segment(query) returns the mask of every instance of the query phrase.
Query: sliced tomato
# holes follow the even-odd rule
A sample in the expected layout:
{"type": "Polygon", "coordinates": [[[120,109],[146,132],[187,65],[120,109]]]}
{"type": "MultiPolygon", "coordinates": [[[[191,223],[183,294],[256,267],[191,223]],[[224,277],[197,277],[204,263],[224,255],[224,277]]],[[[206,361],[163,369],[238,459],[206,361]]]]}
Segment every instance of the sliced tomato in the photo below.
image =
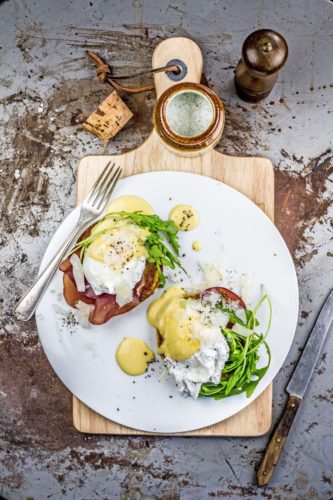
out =
{"type": "Polygon", "coordinates": [[[222,287],[212,287],[205,290],[200,294],[200,298],[204,298],[208,295],[214,293],[220,294],[228,304],[228,302],[233,302],[238,304],[239,308],[246,309],[246,306],[244,302],[241,298],[241,297],[229,289],[222,287]]]}

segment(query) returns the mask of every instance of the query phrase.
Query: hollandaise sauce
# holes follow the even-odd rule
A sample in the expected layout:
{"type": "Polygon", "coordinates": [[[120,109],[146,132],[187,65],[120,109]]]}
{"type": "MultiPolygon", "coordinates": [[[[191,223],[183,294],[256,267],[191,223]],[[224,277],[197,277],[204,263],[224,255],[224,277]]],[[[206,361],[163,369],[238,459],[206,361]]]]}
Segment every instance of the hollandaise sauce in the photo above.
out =
{"type": "Polygon", "coordinates": [[[192,244],[192,249],[198,252],[202,249],[202,243],[199,241],[194,241],[192,244]]]}
{"type": "Polygon", "coordinates": [[[147,201],[137,196],[133,195],[125,195],[117,198],[112,201],[108,206],[106,210],[107,213],[126,211],[131,213],[136,212],[140,212],[147,215],[153,215],[154,211],[147,201]]]}
{"type": "Polygon", "coordinates": [[[190,205],[185,205],[181,204],[183,205],[178,205],[174,207],[171,211],[169,215],[169,219],[174,223],[178,230],[183,231],[189,231],[194,229],[198,225],[200,220],[198,211],[190,205]]]}
{"type": "Polygon", "coordinates": [[[159,354],[167,356],[176,361],[182,361],[188,359],[200,349],[200,339],[193,336],[193,318],[185,315],[186,301],[184,290],[180,287],[173,286],[164,292],[160,297],[150,304],[147,314],[148,320],[151,325],[157,329],[162,339],[161,344],[158,349],[159,354]]]}
{"type": "Polygon", "coordinates": [[[147,370],[148,364],[154,360],[154,353],[142,339],[131,337],[125,337],[118,346],[116,353],[116,359],[119,366],[126,374],[133,376],[143,375],[147,370]]]}

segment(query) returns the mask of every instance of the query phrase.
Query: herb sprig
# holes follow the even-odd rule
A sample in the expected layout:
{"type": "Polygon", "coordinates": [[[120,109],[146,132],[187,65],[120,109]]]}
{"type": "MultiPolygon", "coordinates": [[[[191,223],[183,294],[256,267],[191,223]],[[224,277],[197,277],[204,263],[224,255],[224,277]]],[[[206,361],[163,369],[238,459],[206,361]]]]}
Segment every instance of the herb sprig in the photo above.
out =
{"type": "Polygon", "coordinates": [[[221,330],[225,336],[229,346],[229,357],[222,371],[220,383],[217,385],[210,383],[202,384],[199,396],[204,397],[213,397],[218,400],[245,392],[246,396],[250,398],[258,384],[267,372],[270,364],[271,356],[269,346],[265,340],[270,329],[272,316],[272,307],[271,302],[267,294],[265,293],[253,311],[245,309],[246,321],[243,321],[231,308],[224,311],[229,315],[230,323],[235,324],[237,323],[251,330],[259,325],[256,315],[257,311],[264,301],[268,301],[269,311],[269,319],[267,328],[265,334],[259,334],[254,331],[249,336],[245,337],[237,333],[231,328],[227,327],[221,330]],[[265,348],[268,356],[268,362],[264,367],[258,368],[257,365],[260,358],[259,353],[259,348],[262,344],[265,348]]]}
{"type": "Polygon", "coordinates": [[[75,246],[71,253],[80,250],[80,257],[82,261],[85,252],[94,240],[99,236],[107,233],[110,228],[116,228],[121,223],[127,221],[143,229],[147,229],[149,233],[143,244],[148,252],[147,262],[155,263],[157,270],[160,288],[164,287],[166,283],[166,279],[163,272],[163,265],[173,269],[177,266],[186,273],[186,271],[182,265],[179,258],[179,251],[178,230],[173,222],[162,220],[158,215],[146,215],[139,212],[116,212],[107,214],[99,220],[98,224],[108,219],[113,219],[111,227],[97,232],[82,240],[75,246]],[[165,240],[170,244],[170,250],[165,243],[165,240]]]}

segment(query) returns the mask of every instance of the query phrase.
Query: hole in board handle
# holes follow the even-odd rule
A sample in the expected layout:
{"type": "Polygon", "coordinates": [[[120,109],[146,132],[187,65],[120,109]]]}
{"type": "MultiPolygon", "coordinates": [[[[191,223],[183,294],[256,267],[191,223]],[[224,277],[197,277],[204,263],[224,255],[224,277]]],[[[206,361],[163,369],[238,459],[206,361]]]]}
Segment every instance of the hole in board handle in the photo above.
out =
{"type": "Polygon", "coordinates": [[[178,82],[179,81],[183,80],[187,73],[187,68],[186,64],[182,61],[178,59],[174,59],[169,61],[166,65],[167,66],[177,66],[179,69],[178,73],[174,71],[166,72],[166,74],[170,80],[178,82]]]}

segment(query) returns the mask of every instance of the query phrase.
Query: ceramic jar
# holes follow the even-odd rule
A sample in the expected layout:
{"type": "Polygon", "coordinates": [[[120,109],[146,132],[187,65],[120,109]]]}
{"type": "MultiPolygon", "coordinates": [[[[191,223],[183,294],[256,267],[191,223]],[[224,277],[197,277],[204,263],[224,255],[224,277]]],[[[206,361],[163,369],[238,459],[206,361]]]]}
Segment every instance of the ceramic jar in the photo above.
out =
{"type": "Polygon", "coordinates": [[[203,85],[196,83],[187,82],[177,84],[166,90],[159,98],[154,110],[154,125],[157,133],[167,148],[178,155],[185,156],[198,156],[203,154],[216,145],[222,135],[225,119],[225,114],[222,102],[214,91],[203,85]]]}

